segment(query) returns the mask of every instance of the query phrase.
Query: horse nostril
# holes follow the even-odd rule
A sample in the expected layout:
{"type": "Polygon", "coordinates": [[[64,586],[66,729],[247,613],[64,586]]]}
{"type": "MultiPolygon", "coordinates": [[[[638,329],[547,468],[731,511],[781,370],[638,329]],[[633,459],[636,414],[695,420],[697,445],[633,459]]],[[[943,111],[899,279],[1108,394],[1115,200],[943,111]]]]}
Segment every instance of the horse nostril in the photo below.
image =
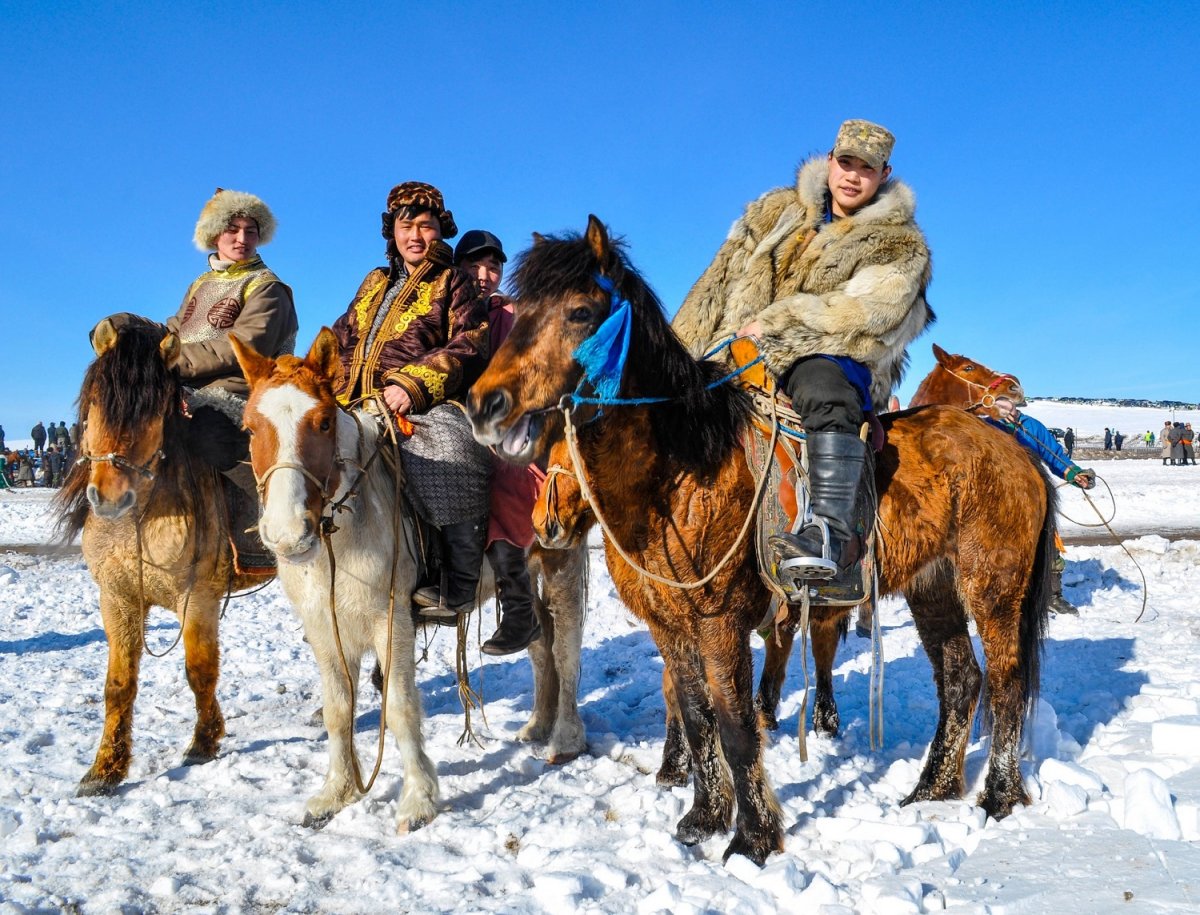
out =
{"type": "Polygon", "coordinates": [[[507,414],[511,406],[511,399],[506,390],[498,389],[489,393],[483,398],[480,411],[481,417],[485,422],[496,420],[507,414]]]}

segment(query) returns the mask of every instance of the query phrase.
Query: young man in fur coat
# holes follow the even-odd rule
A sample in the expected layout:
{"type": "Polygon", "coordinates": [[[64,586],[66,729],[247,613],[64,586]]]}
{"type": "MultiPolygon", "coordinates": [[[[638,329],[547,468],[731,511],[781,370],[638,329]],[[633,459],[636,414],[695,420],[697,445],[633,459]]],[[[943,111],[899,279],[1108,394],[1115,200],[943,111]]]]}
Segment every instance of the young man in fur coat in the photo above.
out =
{"type": "Polygon", "coordinates": [[[806,429],[814,522],[796,534],[782,533],[771,539],[782,575],[799,587],[804,580],[829,580],[855,558],[847,546],[855,538],[853,513],[866,450],[859,433],[868,411],[884,410],[906,364],[906,347],[934,319],[924,295],[932,273],[927,243],[915,220],[915,196],[907,186],[891,177],[890,155],[895,139],[885,128],[863,120],[842,123],[831,152],[801,164],[794,187],[771,190],[749,205],[710,265],[690,291],[672,324],[682,339],[695,348],[705,348],[732,335],[755,336],[766,363],[790,397],[806,429]]]}

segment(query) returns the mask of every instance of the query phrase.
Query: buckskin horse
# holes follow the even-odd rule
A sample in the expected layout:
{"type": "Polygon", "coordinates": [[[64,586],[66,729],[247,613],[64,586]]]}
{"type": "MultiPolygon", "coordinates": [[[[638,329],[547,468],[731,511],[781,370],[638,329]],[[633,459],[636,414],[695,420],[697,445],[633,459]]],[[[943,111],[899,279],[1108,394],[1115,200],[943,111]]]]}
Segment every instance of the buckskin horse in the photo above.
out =
{"type": "MultiPolygon", "coordinates": [[[[736,796],[735,833],[724,855],[740,853],[759,863],[781,846],[780,812],[765,774],[753,700],[749,637],[769,599],[750,550],[733,550],[755,488],[739,443],[749,416],[748,398],[735,386],[721,383],[724,365],[693,360],[672,332],[653,292],[593,215],[583,236],[541,237],[520,257],[514,275],[519,314],[512,332],[470,394],[468,406],[476,437],[512,460],[527,461],[548,451],[551,430],[545,416],[560,404],[579,427],[578,444],[598,509],[610,526],[605,545],[610,573],[623,600],[648,626],[664,660],[692,758],[694,798],[675,835],[687,845],[728,829],[736,796]],[[628,320],[628,352],[617,400],[602,407],[577,395],[584,371],[572,354],[613,316],[628,320]],[[650,576],[690,585],[712,576],[703,587],[676,589],[650,576]],[[644,575],[619,555],[614,539],[644,571],[644,575]]],[[[997,819],[1028,800],[1017,764],[1025,710],[1037,689],[1040,645],[1046,625],[1054,526],[1052,486],[1014,441],[960,410],[936,406],[884,416],[887,444],[875,463],[880,527],[879,574],[882,593],[903,592],[933,668],[941,710],[924,769],[906,803],[962,796],[964,755],[983,678],[969,642],[967,615],[974,617],[983,643],[993,735],[981,806],[997,819]]]]}
{"type": "Polygon", "coordinates": [[[132,753],[132,721],[147,620],[152,605],[171,610],[180,620],[187,681],[195,697],[197,717],[193,739],[184,756],[184,765],[206,762],[216,757],[226,726],[215,694],[219,670],[218,619],[223,595],[264,582],[262,576],[243,576],[235,572],[224,511],[221,480],[214,469],[187,449],[182,384],[173,366],[181,349],[178,337],[149,322],[131,323],[118,330],[107,319],[96,326],[92,340],[96,358],[86,371],[79,398],[80,424],[84,428],[79,459],[56,498],[61,531],[69,540],[82,532],[83,557],[100,590],[100,608],[108,644],[104,728],[94,762],[79,784],[78,795],[111,794],[128,775],[132,753]]]}

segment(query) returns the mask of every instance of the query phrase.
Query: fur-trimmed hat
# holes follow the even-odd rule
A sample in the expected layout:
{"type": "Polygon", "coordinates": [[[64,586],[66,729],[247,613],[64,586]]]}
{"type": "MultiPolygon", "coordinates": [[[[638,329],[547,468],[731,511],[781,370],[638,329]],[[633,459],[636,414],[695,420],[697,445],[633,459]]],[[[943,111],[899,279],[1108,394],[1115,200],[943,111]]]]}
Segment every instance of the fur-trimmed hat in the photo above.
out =
{"type": "Polygon", "coordinates": [[[393,231],[395,215],[402,207],[414,206],[430,210],[439,221],[443,238],[448,239],[453,238],[458,231],[451,211],[445,208],[442,193],[435,187],[424,182],[410,181],[396,185],[388,194],[386,205],[386,211],[383,215],[383,237],[391,239],[393,231]]]}
{"type": "Polygon", "coordinates": [[[218,238],[233,218],[240,217],[250,218],[256,222],[259,230],[259,247],[272,241],[276,225],[275,218],[266,204],[257,196],[244,192],[217,188],[212,198],[204,205],[195,228],[194,243],[199,250],[207,252],[215,249],[218,238]]]}

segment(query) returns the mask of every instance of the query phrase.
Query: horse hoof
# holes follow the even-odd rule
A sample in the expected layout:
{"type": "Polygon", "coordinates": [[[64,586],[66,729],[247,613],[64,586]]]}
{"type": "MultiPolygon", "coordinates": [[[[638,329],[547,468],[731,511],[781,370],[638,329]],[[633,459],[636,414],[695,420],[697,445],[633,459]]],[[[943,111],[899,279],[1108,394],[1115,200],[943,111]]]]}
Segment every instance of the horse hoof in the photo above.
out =
{"type": "Polygon", "coordinates": [[[182,766],[193,766],[206,764],[216,758],[216,752],[206,752],[197,750],[194,748],[189,748],[184,755],[182,761],[182,766]]]}
{"type": "Polygon", "coordinates": [[[818,734],[829,737],[836,737],[838,733],[840,725],[840,717],[836,709],[831,712],[828,712],[820,708],[814,709],[813,721],[814,729],[818,734]]]}
{"type": "Polygon", "coordinates": [[[779,730],[779,720],[773,712],[769,712],[762,708],[758,708],[758,712],[759,724],[762,729],[773,732],[779,730]]]}
{"type": "Polygon", "coordinates": [[[676,831],[676,838],[680,843],[690,846],[699,844],[716,834],[725,831],[727,824],[710,822],[703,816],[692,810],[679,821],[676,831]]]}
{"type": "Polygon", "coordinates": [[[733,855],[740,855],[747,858],[760,867],[764,866],[769,855],[773,852],[782,850],[782,840],[777,834],[773,842],[768,839],[758,842],[752,842],[740,833],[735,835],[733,839],[723,853],[722,861],[726,862],[733,855]]]}
{"type": "Polygon", "coordinates": [[[110,796],[115,795],[120,782],[101,779],[84,779],[79,783],[75,797],[110,796]]]}
{"type": "Polygon", "coordinates": [[[548,764],[554,766],[560,766],[571,762],[576,759],[581,755],[581,751],[565,752],[555,753],[549,756],[547,760],[548,764]]]}
{"type": "Polygon", "coordinates": [[[333,818],[333,813],[328,813],[320,815],[315,815],[306,812],[302,822],[302,826],[316,831],[322,830],[333,818]]]}

